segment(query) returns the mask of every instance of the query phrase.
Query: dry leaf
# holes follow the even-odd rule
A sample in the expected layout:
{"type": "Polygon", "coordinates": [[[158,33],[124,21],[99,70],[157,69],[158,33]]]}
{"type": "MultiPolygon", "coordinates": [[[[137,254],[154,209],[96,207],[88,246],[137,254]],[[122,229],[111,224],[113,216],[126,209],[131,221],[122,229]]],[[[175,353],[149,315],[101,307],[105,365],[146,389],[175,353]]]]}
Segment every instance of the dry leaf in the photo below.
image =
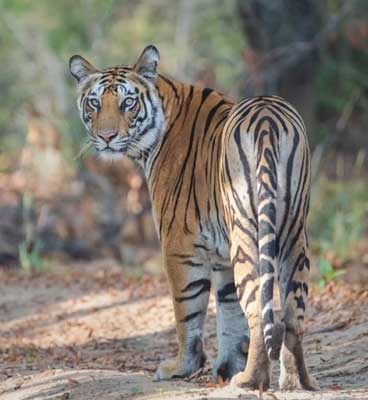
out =
{"type": "Polygon", "coordinates": [[[328,387],[328,388],[335,391],[343,390],[344,389],[340,386],[336,384],[333,384],[328,387]]]}
{"type": "Polygon", "coordinates": [[[72,388],[73,388],[79,385],[80,384],[77,380],[70,378],[68,380],[68,386],[72,388]]]}
{"type": "Polygon", "coordinates": [[[217,386],[218,385],[214,382],[209,382],[204,386],[207,388],[216,388],[217,386]]]}

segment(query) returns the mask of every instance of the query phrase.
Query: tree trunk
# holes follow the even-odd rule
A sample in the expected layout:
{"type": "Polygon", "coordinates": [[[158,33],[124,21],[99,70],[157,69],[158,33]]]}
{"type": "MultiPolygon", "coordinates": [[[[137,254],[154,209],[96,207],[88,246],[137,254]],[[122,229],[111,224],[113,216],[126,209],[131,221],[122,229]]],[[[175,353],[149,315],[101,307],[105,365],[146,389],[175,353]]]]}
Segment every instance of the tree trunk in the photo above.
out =
{"type": "Polygon", "coordinates": [[[243,56],[246,72],[246,77],[243,86],[243,96],[247,96],[263,94],[277,94],[287,99],[299,110],[306,122],[312,142],[316,135],[313,135],[314,123],[314,110],[317,97],[315,91],[315,83],[320,60],[319,54],[324,11],[321,0],[238,0],[238,6],[241,23],[244,33],[249,44],[249,48],[244,51],[243,56]]]}

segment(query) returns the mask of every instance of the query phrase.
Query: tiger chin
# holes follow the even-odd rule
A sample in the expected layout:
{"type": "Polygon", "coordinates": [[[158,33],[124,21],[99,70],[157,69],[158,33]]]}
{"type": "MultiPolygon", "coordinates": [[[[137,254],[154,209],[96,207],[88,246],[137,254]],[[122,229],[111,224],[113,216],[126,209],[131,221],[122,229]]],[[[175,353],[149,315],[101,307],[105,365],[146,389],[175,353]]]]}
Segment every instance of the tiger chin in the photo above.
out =
{"type": "Polygon", "coordinates": [[[145,48],[136,63],[99,70],[81,56],[76,55],[70,58],[70,72],[76,80],[79,92],[78,107],[89,138],[101,158],[111,160],[126,155],[135,160],[144,170],[152,202],[153,213],[162,248],[165,269],[172,296],[179,347],[177,358],[161,362],[155,376],[156,380],[188,377],[202,367],[206,361],[203,339],[203,327],[211,289],[215,292],[218,354],[213,366],[213,378],[227,380],[241,386],[267,389],[270,384],[270,360],[281,360],[279,387],[286,390],[301,388],[309,390],[319,389],[316,381],[309,374],[304,360],[302,343],[304,328],[304,315],[308,292],[308,274],[310,267],[306,229],[310,190],[310,155],[304,123],[296,110],[282,98],[274,96],[251,97],[236,103],[214,90],[186,84],[158,73],[159,51],[152,45],[145,48]],[[276,318],[273,307],[273,286],[276,276],[280,291],[281,319],[276,318]]]}

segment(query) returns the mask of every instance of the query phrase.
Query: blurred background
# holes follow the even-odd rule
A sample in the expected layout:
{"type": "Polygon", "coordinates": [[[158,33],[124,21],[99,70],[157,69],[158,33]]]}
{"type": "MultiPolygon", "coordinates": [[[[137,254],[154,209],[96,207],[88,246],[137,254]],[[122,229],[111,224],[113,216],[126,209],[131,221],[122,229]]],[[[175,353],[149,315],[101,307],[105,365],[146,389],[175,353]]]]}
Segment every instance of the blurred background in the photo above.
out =
{"type": "Polygon", "coordinates": [[[312,151],[313,185],[309,230],[313,259],[319,271],[318,283],[322,286],[341,275],[353,280],[368,279],[368,46],[368,2],[364,0],[150,0],[64,0],[56,2],[45,0],[0,0],[0,265],[35,272],[52,268],[55,260],[70,263],[77,259],[89,261],[104,258],[113,258],[124,268],[134,267],[138,271],[159,266],[159,247],[150,211],[150,203],[145,184],[138,167],[128,160],[113,164],[98,162],[93,154],[80,154],[84,131],[77,112],[75,84],[68,71],[69,56],[80,53],[100,68],[118,64],[133,64],[146,44],[155,44],[161,52],[160,71],[183,81],[216,88],[237,100],[256,94],[279,94],[298,107],[306,122],[312,151]]]}

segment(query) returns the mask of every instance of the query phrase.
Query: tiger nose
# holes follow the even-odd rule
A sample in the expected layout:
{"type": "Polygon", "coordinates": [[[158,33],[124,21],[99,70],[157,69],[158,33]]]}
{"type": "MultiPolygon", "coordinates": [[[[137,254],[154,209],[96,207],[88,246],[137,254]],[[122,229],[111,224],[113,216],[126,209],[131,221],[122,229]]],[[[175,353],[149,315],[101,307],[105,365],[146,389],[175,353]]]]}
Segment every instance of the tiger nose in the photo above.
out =
{"type": "Polygon", "coordinates": [[[98,133],[100,134],[96,135],[107,143],[109,143],[119,134],[116,131],[112,131],[110,132],[98,133]]]}

